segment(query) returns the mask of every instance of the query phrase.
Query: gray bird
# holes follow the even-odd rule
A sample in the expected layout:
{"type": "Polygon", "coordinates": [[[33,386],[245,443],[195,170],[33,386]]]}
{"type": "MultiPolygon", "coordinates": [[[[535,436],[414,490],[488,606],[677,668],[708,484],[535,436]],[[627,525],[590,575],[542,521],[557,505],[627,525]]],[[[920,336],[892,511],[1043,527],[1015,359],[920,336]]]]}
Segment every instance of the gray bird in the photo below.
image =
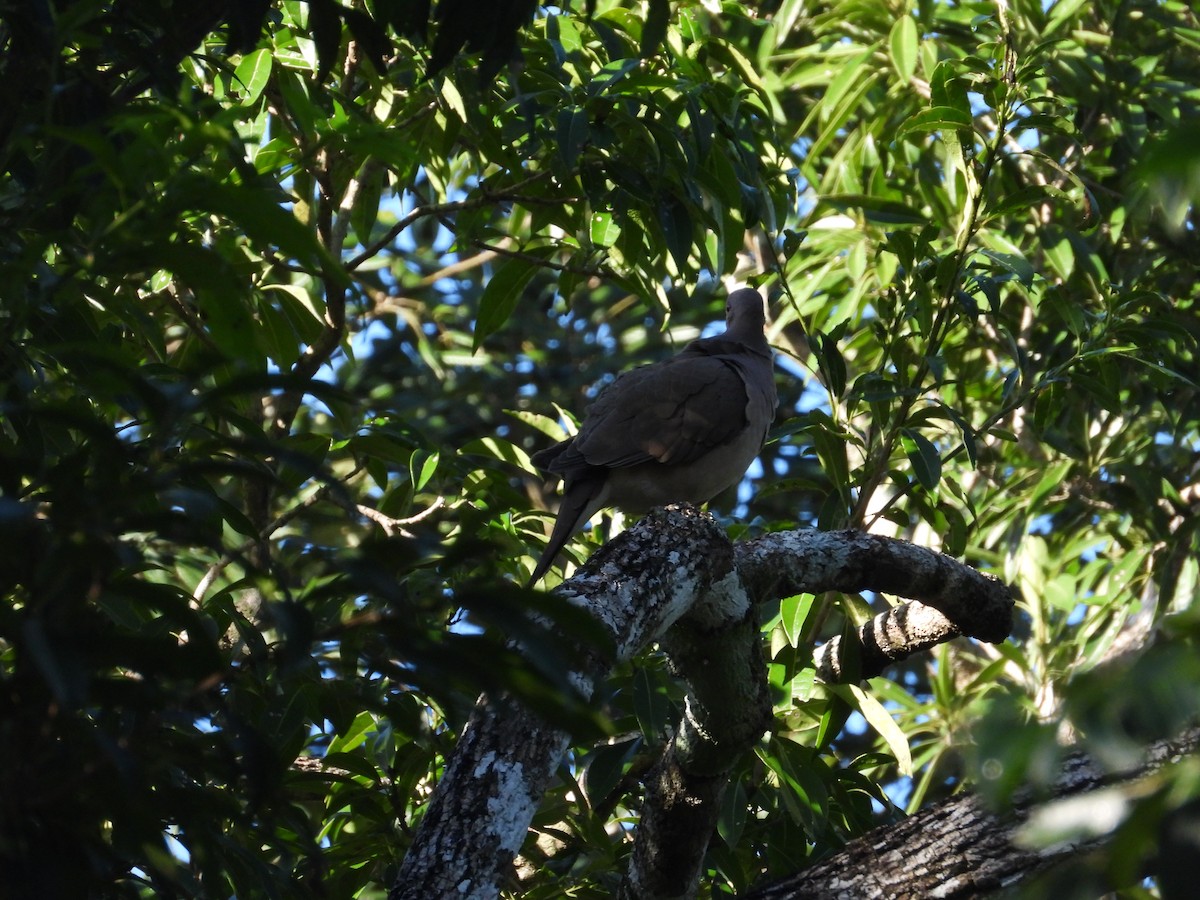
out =
{"type": "Polygon", "coordinates": [[[591,405],[576,435],[533,455],[532,461],[539,469],[564,479],[563,497],[551,536],[532,574],[530,586],[544,575],[570,536],[602,508],[613,507],[635,513],[674,502],[703,503],[741,479],[763,445],[777,408],[771,350],[764,335],[765,306],[757,290],[739,289],[727,298],[725,332],[692,341],[672,359],[631,369],[606,387],[591,405]]]}

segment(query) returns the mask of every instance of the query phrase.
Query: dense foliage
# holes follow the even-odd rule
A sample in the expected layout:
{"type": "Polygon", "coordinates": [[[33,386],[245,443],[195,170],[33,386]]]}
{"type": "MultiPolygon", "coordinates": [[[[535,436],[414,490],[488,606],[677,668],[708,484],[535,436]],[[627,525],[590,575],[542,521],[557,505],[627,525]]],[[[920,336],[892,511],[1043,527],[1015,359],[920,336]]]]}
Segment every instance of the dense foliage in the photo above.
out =
{"type": "MultiPolygon", "coordinates": [[[[637,818],[638,778],[676,715],[677,690],[655,654],[617,675],[596,709],[576,709],[558,689],[556,649],[544,623],[587,629],[552,597],[518,589],[543,543],[551,500],[526,455],[558,435],[604,374],[664,355],[720,317],[726,282],[746,279],[771,294],[782,410],[771,442],[744,488],[713,503],[737,535],[794,526],[868,528],[940,548],[1015,583],[1022,597],[1018,637],[1000,649],[952,645],[855,690],[813,684],[812,646],[887,599],[797,596],[765,616],[778,726],[740,770],[707,865],[717,892],[793,871],[868,828],[974,781],[1000,796],[1051,771],[1061,740],[1076,737],[1112,762],[1195,715],[1200,435],[1197,262],[1200,258],[1200,20],[1185,0],[956,2],[596,3],[594,9],[469,2],[385,0],[208,4],[42,0],[0,3],[0,557],[0,862],[11,890],[50,897],[96,891],[158,896],[378,895],[402,853],[467,707],[479,690],[507,688],[574,726],[581,740],[536,819],[521,877],[532,896],[608,896],[637,818]],[[1155,654],[1104,666],[1114,647],[1160,634],[1155,654]]],[[[1185,762],[1125,806],[1105,875],[1123,887],[1153,862],[1156,829],[1197,797],[1197,769],[1185,762]]],[[[571,545],[583,560],[604,527],[571,545]]]]}

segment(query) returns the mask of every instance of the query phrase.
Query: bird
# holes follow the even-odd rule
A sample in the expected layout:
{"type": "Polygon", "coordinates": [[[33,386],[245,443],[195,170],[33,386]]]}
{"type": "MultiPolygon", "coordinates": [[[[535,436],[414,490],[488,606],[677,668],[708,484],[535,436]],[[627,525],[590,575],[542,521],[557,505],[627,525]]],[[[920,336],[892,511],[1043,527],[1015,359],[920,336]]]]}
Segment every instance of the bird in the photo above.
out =
{"type": "Polygon", "coordinates": [[[765,304],[758,291],[744,287],[729,294],[726,305],[726,327],[723,333],[691,341],[674,358],[638,367],[623,373],[598,394],[575,435],[532,455],[531,460],[538,469],[563,480],[563,495],[551,535],[527,585],[534,586],[545,574],[568,539],[598,511],[612,506],[634,514],[675,502],[703,503],[739,481],[762,448],[777,407],[772,351],[765,335],[765,304]]]}

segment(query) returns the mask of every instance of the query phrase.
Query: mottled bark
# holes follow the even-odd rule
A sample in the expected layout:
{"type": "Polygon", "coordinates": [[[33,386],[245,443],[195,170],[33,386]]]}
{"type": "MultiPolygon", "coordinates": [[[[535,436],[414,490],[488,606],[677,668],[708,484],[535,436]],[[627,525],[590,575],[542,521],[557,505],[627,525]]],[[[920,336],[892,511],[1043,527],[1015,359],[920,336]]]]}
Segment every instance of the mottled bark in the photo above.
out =
{"type": "MultiPolygon", "coordinates": [[[[970,898],[984,896],[1009,888],[1065,858],[1086,852],[1088,845],[1067,841],[1045,849],[1022,848],[1013,838],[1038,807],[1023,801],[1004,816],[989,810],[976,794],[964,794],[923,810],[897,824],[881,827],[848,844],[843,851],[792,877],[752,893],[746,900],[917,900],[921,898],[970,898]]],[[[1083,754],[1070,755],[1053,790],[1056,799],[1086,798],[1088,794],[1116,783],[1132,782],[1187,754],[1195,753],[1200,743],[1200,729],[1194,729],[1174,740],[1159,742],[1148,748],[1141,765],[1116,775],[1107,775],[1083,754]]]]}
{"type": "Polygon", "coordinates": [[[728,775],[739,757],[758,740],[771,723],[772,708],[754,604],[732,568],[728,577],[702,590],[693,608],[659,641],[679,676],[688,686],[684,714],[661,760],[650,774],[629,870],[622,888],[623,898],[694,898],[709,840],[715,828],[728,775]]]}
{"type": "MultiPolygon", "coordinates": [[[[825,533],[802,531],[773,534],[734,548],[713,520],[688,505],[656,510],[598,552],[577,575],[557,589],[560,594],[587,608],[611,635],[616,657],[603,658],[587,647],[576,648],[579,667],[564,679],[586,699],[615,660],[626,660],[650,642],[659,640],[688,689],[684,718],[649,780],[630,869],[621,890],[627,899],[694,897],[705,851],[712,834],[729,770],[770,724],[770,706],[755,607],[798,592],[876,590],[920,601],[883,614],[860,631],[860,675],[873,674],[889,662],[963,633],[990,641],[1004,640],[1011,625],[1012,600],[1005,586],[947,557],[903,542],[852,532],[825,533]]],[[[390,893],[391,900],[437,897],[492,898],[498,893],[570,737],[507,697],[481,698],[446,769],[390,893]]],[[[831,641],[818,656],[820,671],[829,678],[848,677],[839,643],[831,641]]]]}
{"type": "MultiPolygon", "coordinates": [[[[569,736],[508,697],[480,698],[434,793],[427,811],[389,894],[390,900],[427,900],[435,897],[494,898],[509,874],[536,807],[568,745],[569,736]]],[[[728,576],[733,561],[729,541],[712,519],[689,506],[656,511],[597,553],[576,576],[558,590],[588,607],[611,635],[619,661],[656,639],[692,607],[700,587],[728,576]]],[[[566,682],[586,698],[616,660],[598,655],[592,648],[579,646],[571,656],[581,662],[575,672],[564,673],[566,682]]]]}
{"type": "Polygon", "coordinates": [[[846,650],[838,637],[825,644],[814,657],[819,676],[830,681],[872,677],[892,663],[963,634],[992,643],[1003,641],[1011,631],[1014,600],[1005,584],[945,555],[903,541],[852,531],[823,532],[800,530],[772,534],[736,546],[738,565],[749,590],[761,600],[776,600],[798,593],[878,591],[914,601],[885,611],[860,628],[856,672],[845,671],[846,650]]]}

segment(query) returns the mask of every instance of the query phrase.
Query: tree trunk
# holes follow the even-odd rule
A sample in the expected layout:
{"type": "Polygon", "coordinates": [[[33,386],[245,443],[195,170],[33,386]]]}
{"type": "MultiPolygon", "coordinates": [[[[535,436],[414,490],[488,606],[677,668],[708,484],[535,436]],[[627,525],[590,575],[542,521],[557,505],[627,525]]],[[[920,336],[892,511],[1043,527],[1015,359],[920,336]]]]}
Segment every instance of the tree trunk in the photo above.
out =
{"type": "MultiPolygon", "coordinates": [[[[390,900],[428,900],[436,897],[493,898],[511,875],[512,864],[541,798],[568,745],[569,736],[508,697],[480,698],[454,751],[389,894],[390,900]]],[[[564,674],[564,683],[572,686],[586,699],[616,660],[625,660],[660,635],[692,607],[700,585],[717,582],[733,573],[732,545],[711,517],[691,507],[660,509],[597,553],[584,569],[558,591],[584,600],[612,637],[616,659],[602,657],[591,648],[579,646],[569,656],[582,662],[576,671],[564,674]]]]}

